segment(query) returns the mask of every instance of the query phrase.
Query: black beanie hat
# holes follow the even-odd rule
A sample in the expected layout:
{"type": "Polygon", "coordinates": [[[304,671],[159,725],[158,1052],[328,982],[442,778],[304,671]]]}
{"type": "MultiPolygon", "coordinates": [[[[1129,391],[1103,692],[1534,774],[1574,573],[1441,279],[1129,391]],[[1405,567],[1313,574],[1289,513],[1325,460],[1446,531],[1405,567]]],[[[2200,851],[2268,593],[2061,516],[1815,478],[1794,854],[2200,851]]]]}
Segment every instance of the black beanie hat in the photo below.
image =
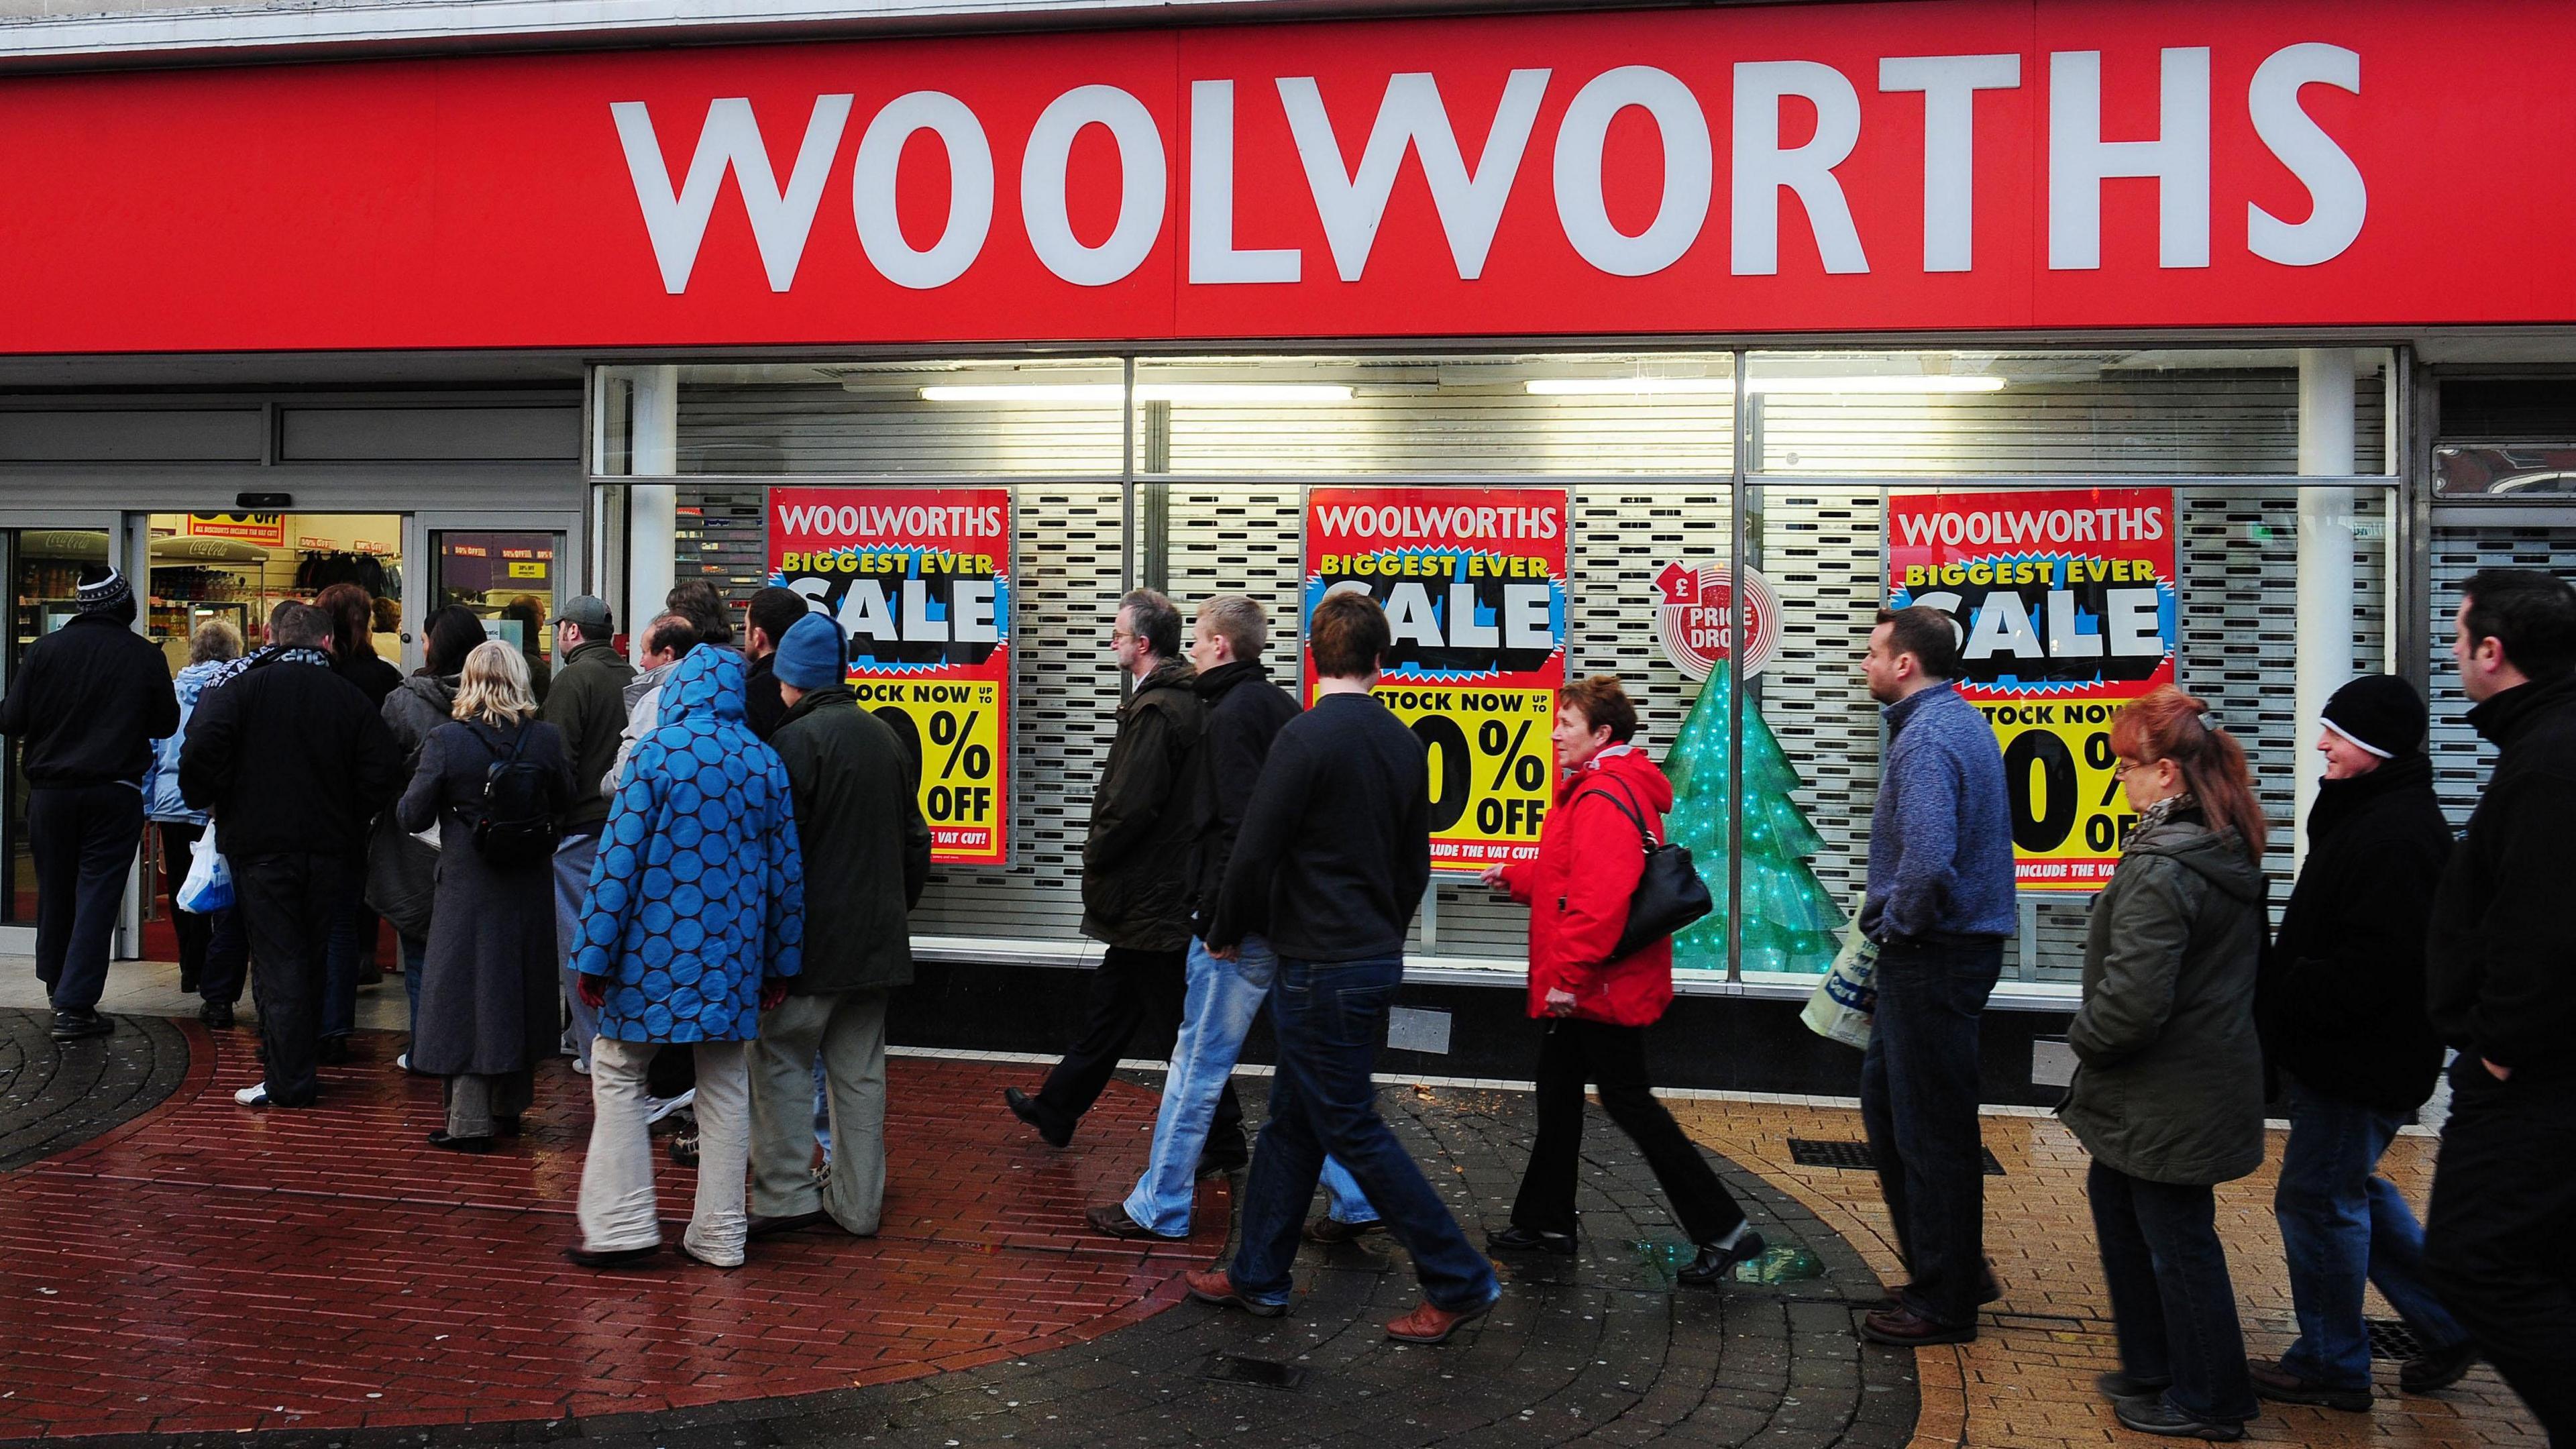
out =
{"type": "Polygon", "coordinates": [[[2398,676],[2381,674],[2358,677],[2337,690],[2321,711],[2323,725],[2380,758],[2392,758],[2416,752],[2428,729],[2427,708],[2410,683],[2398,676]]]}

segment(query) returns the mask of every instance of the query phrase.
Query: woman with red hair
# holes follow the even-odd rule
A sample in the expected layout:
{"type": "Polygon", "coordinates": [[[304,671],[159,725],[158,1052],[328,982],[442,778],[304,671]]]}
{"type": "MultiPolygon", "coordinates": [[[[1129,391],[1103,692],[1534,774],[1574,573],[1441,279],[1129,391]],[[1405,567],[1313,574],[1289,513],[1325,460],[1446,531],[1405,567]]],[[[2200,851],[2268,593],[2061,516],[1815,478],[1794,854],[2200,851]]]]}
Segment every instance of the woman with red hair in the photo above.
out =
{"type": "Polygon", "coordinates": [[[2088,1186],[2122,1365],[2096,1381],[2128,1428],[2169,1437],[2237,1440],[2257,1408],[2223,1246],[2215,1230],[2213,1185],[2252,1173],[2263,1157],[2262,1063],[2253,1008],[2258,962],[2267,931],[2262,855],[2267,829],[2243,750],[2196,697],[2165,685],[2121,709],[2110,730],[2117,775],[2138,818],[2111,880],[2092,904],[2079,1009],[2067,1036],[2080,1064],[2059,1114],[2093,1156],[2088,1186]]]}

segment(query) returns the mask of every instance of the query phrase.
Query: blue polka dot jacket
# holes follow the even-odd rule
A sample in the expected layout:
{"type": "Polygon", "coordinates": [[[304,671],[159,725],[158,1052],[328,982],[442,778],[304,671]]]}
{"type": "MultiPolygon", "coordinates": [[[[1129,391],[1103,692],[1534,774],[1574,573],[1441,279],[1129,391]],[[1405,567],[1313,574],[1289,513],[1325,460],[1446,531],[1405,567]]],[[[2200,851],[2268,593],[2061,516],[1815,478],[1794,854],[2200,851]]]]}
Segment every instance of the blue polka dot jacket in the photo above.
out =
{"type": "Polygon", "coordinates": [[[598,1033],[623,1042],[741,1041],[757,1037],[762,979],[799,974],[804,913],[801,856],[787,775],[779,757],[746,726],[744,661],[729,651],[701,648],[679,662],[664,685],[658,726],[637,743],[611,805],[587,889],[574,967],[607,982],[598,1033]]]}

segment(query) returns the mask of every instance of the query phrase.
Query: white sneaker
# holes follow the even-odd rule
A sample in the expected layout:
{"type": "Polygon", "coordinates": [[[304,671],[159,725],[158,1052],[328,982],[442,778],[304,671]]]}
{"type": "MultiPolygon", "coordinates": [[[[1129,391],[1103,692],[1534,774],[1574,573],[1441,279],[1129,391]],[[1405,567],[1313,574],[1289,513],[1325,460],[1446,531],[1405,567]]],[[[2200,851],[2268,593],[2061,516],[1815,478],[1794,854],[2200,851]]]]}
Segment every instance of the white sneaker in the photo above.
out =
{"type": "Polygon", "coordinates": [[[406,1072],[410,1070],[408,1052],[396,1056],[394,1065],[398,1071],[406,1072]]]}
{"type": "Polygon", "coordinates": [[[239,1090],[233,1096],[237,1104],[246,1107],[263,1107],[269,1104],[268,1092],[264,1080],[239,1090]]]}
{"type": "Polygon", "coordinates": [[[579,1058],[575,1058],[572,1064],[572,1069],[575,1073],[586,1077],[590,1075],[591,1069],[588,1062],[579,1058]]]}
{"type": "Polygon", "coordinates": [[[692,1089],[671,1098],[648,1098],[647,1126],[658,1123],[677,1111],[692,1106],[696,1090],[692,1089]]]}

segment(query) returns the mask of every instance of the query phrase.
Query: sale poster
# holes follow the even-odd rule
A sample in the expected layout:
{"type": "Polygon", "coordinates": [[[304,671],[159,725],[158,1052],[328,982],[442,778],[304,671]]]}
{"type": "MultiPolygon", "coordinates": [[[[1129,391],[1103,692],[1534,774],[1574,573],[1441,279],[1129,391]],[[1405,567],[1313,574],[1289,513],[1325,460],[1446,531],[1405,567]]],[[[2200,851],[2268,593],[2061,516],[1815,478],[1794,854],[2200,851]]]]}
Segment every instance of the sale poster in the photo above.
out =
{"type": "MultiPolygon", "coordinates": [[[[1564,489],[1367,488],[1310,489],[1306,512],[1303,601],[1307,617],[1329,592],[1365,591],[1386,607],[1393,641],[1376,696],[1425,743],[1429,758],[1434,870],[1473,873],[1486,865],[1533,858],[1553,789],[1552,729],[1558,691],[1564,683],[1568,611],[1568,495],[1564,489]]],[[[1311,705],[1318,681],[1310,650],[1302,658],[1303,693],[1311,705]]]]}
{"type": "Polygon", "coordinates": [[[255,513],[216,513],[187,515],[186,532],[189,536],[232,539],[271,548],[285,548],[286,533],[283,515],[255,513]]]}
{"type": "Polygon", "coordinates": [[[1009,488],[775,488],[768,491],[769,582],[796,590],[838,621],[849,642],[848,678],[861,704],[891,726],[921,763],[921,806],[933,833],[933,860],[940,864],[997,865],[1008,859],[1013,503],[1009,488]]]}
{"type": "Polygon", "coordinates": [[[1951,614],[1963,640],[1958,691],[1986,715],[2002,748],[2010,797],[2017,886],[2029,891],[2092,891],[2106,884],[2134,822],[2115,775],[2109,722],[2122,704],[2174,679],[2179,635],[2174,496],[2169,488],[1902,493],[1889,496],[1887,527],[1891,606],[1927,605],[1951,614]]]}

